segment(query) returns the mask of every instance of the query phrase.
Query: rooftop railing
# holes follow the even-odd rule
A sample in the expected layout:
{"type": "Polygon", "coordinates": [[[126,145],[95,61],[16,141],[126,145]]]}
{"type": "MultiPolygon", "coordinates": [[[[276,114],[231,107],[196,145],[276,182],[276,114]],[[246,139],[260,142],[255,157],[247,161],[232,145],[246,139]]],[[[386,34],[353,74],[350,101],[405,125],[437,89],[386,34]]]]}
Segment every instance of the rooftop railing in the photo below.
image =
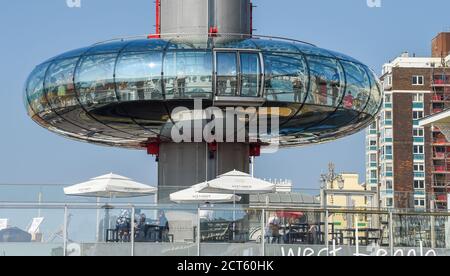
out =
{"type": "Polygon", "coordinates": [[[319,255],[405,255],[409,254],[424,255],[449,255],[448,231],[450,226],[450,213],[430,213],[357,209],[285,208],[265,208],[202,206],[160,206],[145,204],[89,204],[85,203],[73,204],[9,204],[1,203],[0,208],[0,222],[7,219],[8,229],[0,231],[0,255],[93,256],[268,256],[284,256],[302,254],[306,252],[319,255]]]}

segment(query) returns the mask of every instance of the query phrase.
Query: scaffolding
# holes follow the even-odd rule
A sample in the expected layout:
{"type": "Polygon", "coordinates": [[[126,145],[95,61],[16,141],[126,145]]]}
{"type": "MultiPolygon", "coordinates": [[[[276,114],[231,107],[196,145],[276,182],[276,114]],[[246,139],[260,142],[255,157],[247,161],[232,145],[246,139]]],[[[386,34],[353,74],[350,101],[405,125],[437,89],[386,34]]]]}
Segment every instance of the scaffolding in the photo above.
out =
{"type": "MultiPolygon", "coordinates": [[[[433,200],[437,209],[447,209],[447,195],[450,191],[450,142],[437,126],[433,126],[431,130],[432,136],[431,144],[432,148],[432,168],[431,172],[432,184],[432,192],[434,196],[433,200]]],[[[431,107],[430,111],[431,115],[439,113],[450,108],[450,72],[447,67],[444,58],[441,66],[437,68],[433,68],[431,76],[431,86],[432,92],[431,103],[431,107]]]]}

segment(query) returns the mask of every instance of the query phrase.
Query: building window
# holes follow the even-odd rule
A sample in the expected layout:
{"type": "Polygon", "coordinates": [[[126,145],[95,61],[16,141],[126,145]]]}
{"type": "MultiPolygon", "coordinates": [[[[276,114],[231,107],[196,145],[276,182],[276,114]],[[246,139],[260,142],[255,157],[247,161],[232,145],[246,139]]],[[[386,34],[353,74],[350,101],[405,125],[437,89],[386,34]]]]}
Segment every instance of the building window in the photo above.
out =
{"type": "Polygon", "coordinates": [[[425,189],[425,184],[424,180],[415,180],[414,183],[414,189],[423,189],[421,190],[425,189]]]}
{"type": "Polygon", "coordinates": [[[386,173],[393,173],[393,169],[392,165],[387,165],[386,168],[386,173]]]}
{"type": "Polygon", "coordinates": [[[415,204],[415,207],[418,208],[424,208],[425,206],[425,200],[423,199],[416,199],[414,200],[415,204]]]}
{"type": "Polygon", "coordinates": [[[392,147],[393,146],[386,146],[385,148],[386,148],[385,150],[385,154],[388,155],[392,155],[393,154],[392,147]]]}
{"type": "Polygon", "coordinates": [[[392,111],[385,111],[385,120],[392,120],[392,111]]]}
{"type": "Polygon", "coordinates": [[[393,137],[393,132],[392,128],[386,128],[385,131],[385,138],[392,139],[393,137]]]}
{"type": "Polygon", "coordinates": [[[371,173],[371,178],[373,179],[377,179],[377,171],[376,170],[372,170],[371,173]]]}
{"type": "Polygon", "coordinates": [[[424,116],[424,112],[422,111],[413,111],[413,120],[418,120],[423,118],[424,116]]]}
{"type": "Polygon", "coordinates": [[[392,103],[392,95],[390,94],[385,94],[385,103],[392,103]]]}
{"type": "Polygon", "coordinates": [[[424,137],[424,129],[422,128],[414,128],[413,131],[413,136],[416,137],[424,137]]]}
{"type": "Polygon", "coordinates": [[[376,146],[377,144],[377,142],[373,140],[370,141],[370,146],[373,147],[371,146],[376,146]]]}
{"type": "Polygon", "coordinates": [[[425,165],[422,163],[415,163],[414,166],[414,172],[424,172],[425,170],[425,165]]]}
{"type": "Polygon", "coordinates": [[[393,184],[391,180],[386,180],[386,190],[393,190],[393,184]]]}
{"type": "Polygon", "coordinates": [[[386,198],[386,207],[393,207],[394,206],[393,203],[393,198],[386,198]]]}
{"type": "Polygon", "coordinates": [[[377,155],[375,154],[371,154],[370,157],[370,162],[373,163],[377,162],[377,155]]]}
{"type": "Polygon", "coordinates": [[[413,94],[413,102],[423,103],[422,102],[424,101],[424,94],[420,93],[416,93],[418,94],[413,94]]]}
{"type": "Polygon", "coordinates": [[[392,75],[388,75],[386,78],[386,82],[387,86],[392,86],[392,75]]]}
{"type": "Polygon", "coordinates": [[[420,145],[415,145],[413,148],[414,155],[415,154],[424,154],[424,146],[420,145]]]}
{"type": "Polygon", "coordinates": [[[424,76],[413,76],[412,79],[412,85],[416,85],[419,86],[424,85],[424,76]]]}

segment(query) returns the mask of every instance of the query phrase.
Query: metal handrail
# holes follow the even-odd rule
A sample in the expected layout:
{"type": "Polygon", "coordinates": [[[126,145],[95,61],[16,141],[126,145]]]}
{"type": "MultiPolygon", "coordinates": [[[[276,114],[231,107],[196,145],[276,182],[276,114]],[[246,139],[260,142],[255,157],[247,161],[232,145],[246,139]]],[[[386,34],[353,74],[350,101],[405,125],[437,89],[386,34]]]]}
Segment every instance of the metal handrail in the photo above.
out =
{"type": "Polygon", "coordinates": [[[121,41],[126,41],[136,39],[148,39],[152,36],[158,36],[163,38],[161,39],[174,39],[172,38],[195,37],[216,38],[230,36],[239,36],[244,39],[257,38],[263,38],[271,40],[275,40],[286,41],[304,44],[315,47],[317,47],[315,44],[300,40],[292,39],[279,36],[255,35],[256,34],[251,35],[247,34],[231,33],[225,33],[215,34],[212,37],[211,34],[197,34],[167,33],[164,34],[137,35],[120,37],[98,42],[93,44],[92,46],[95,46],[112,42],[121,41]]]}

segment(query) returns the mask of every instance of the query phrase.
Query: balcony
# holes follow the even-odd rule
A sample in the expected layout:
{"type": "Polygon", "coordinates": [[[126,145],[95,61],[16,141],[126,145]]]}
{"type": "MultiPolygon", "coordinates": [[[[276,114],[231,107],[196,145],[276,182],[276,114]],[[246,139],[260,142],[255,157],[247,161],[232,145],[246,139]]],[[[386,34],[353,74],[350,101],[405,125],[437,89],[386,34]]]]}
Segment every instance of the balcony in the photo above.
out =
{"type": "Polygon", "coordinates": [[[447,155],[446,153],[440,152],[436,152],[435,154],[434,152],[433,159],[440,160],[446,159],[447,155]]]}
{"type": "Polygon", "coordinates": [[[435,114],[440,113],[444,111],[444,109],[440,108],[435,108],[432,110],[433,114],[435,114]]]}
{"type": "Polygon", "coordinates": [[[444,137],[438,137],[440,138],[435,138],[433,142],[434,145],[445,145],[450,144],[444,137]]]}
{"type": "Polygon", "coordinates": [[[449,75],[441,74],[437,75],[434,75],[433,79],[432,80],[432,85],[435,86],[446,86],[450,85],[450,77],[449,75]]]}
{"type": "Polygon", "coordinates": [[[433,171],[434,173],[443,174],[445,173],[446,174],[450,173],[450,171],[448,167],[444,165],[433,166],[433,171]]]}
{"type": "Polygon", "coordinates": [[[436,195],[436,201],[446,203],[447,201],[447,195],[445,194],[438,194],[440,195],[436,195]]]}

